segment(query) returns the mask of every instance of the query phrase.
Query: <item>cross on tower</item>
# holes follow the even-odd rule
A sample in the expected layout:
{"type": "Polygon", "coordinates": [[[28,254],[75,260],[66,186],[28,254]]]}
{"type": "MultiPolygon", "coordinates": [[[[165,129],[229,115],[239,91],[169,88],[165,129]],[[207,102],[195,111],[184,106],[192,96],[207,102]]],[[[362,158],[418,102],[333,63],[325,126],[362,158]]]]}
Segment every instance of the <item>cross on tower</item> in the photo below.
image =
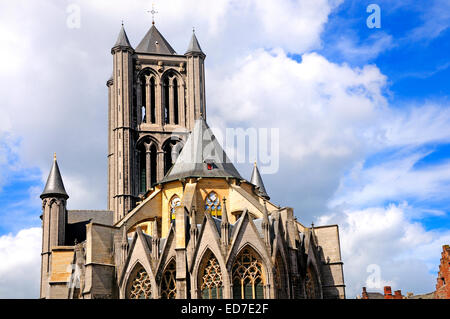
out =
{"type": "Polygon", "coordinates": [[[152,15],[152,22],[153,26],[155,23],[155,19],[154,21],[155,15],[156,14],[159,12],[155,10],[154,5],[153,3],[152,5],[152,10],[150,11],[146,11],[152,15]]]}

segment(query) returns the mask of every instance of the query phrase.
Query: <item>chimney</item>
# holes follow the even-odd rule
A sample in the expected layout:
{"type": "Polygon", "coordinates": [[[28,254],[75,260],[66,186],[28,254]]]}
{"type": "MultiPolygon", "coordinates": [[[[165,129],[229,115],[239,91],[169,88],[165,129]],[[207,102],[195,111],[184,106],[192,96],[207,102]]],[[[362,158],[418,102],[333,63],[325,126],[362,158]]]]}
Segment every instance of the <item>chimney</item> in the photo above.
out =
{"type": "Polygon", "coordinates": [[[401,293],[401,290],[397,290],[395,291],[394,292],[394,299],[403,299],[403,297],[401,293]]]}
{"type": "Polygon", "coordinates": [[[363,289],[362,294],[362,299],[369,299],[368,296],[366,289],[366,287],[361,288],[363,289]]]}
{"type": "Polygon", "coordinates": [[[392,296],[393,298],[392,293],[391,286],[385,286],[384,289],[384,298],[387,299],[393,299],[392,296]]]}

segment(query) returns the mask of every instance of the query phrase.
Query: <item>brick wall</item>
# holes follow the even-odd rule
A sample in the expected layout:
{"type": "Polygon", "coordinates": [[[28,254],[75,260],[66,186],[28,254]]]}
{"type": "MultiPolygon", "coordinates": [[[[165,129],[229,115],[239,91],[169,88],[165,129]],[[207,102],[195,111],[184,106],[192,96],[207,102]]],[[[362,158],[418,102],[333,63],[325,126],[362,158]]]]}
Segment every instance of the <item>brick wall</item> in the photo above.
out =
{"type": "Polygon", "coordinates": [[[438,276],[437,280],[435,296],[436,299],[450,299],[450,284],[449,286],[450,280],[450,245],[444,245],[443,250],[441,254],[441,262],[439,268],[438,276]]]}

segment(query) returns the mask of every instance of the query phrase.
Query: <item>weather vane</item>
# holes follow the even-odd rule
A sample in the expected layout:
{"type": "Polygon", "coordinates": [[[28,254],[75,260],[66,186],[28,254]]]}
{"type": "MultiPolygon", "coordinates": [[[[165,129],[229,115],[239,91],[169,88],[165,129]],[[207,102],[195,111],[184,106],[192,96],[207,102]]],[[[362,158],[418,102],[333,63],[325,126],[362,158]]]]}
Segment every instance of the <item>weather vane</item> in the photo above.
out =
{"type": "Polygon", "coordinates": [[[152,23],[154,26],[155,22],[155,14],[159,13],[157,12],[159,11],[156,11],[154,7],[154,2],[152,5],[152,10],[150,11],[146,11],[152,15],[152,23]]]}

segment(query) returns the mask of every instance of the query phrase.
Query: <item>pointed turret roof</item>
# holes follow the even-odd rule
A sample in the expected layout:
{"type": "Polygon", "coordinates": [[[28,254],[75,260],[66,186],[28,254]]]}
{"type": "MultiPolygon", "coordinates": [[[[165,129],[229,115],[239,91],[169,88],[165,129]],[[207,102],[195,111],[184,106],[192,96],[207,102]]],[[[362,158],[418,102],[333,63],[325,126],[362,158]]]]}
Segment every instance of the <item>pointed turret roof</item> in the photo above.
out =
{"type": "Polygon", "coordinates": [[[203,117],[200,117],[196,122],[192,132],[187,139],[186,143],[171,169],[166,174],[161,183],[189,177],[225,177],[236,178],[242,181],[242,178],[211,131],[203,117]]]}
{"type": "Polygon", "coordinates": [[[118,47],[127,47],[132,48],[124,28],[123,23],[122,26],[116,42],[113,48],[118,47]]]}
{"type": "Polygon", "coordinates": [[[189,46],[185,54],[196,53],[200,53],[204,54],[201,48],[197,38],[195,34],[195,32],[193,32],[189,45],[189,46]]]}
{"type": "Polygon", "coordinates": [[[67,194],[63,183],[58,164],[56,158],[55,154],[53,165],[50,171],[44,190],[41,195],[40,194],[41,199],[52,196],[59,197],[63,197],[66,199],[70,197],[67,194]]]}
{"type": "Polygon", "coordinates": [[[162,35],[154,25],[152,26],[136,48],[135,51],[141,53],[163,54],[170,55],[176,54],[175,50],[171,46],[162,35]]]}
{"type": "Polygon", "coordinates": [[[251,178],[251,183],[256,186],[258,191],[260,195],[261,196],[267,199],[271,199],[270,198],[267,193],[262,179],[257,166],[256,162],[255,161],[254,167],[251,178]]]}

